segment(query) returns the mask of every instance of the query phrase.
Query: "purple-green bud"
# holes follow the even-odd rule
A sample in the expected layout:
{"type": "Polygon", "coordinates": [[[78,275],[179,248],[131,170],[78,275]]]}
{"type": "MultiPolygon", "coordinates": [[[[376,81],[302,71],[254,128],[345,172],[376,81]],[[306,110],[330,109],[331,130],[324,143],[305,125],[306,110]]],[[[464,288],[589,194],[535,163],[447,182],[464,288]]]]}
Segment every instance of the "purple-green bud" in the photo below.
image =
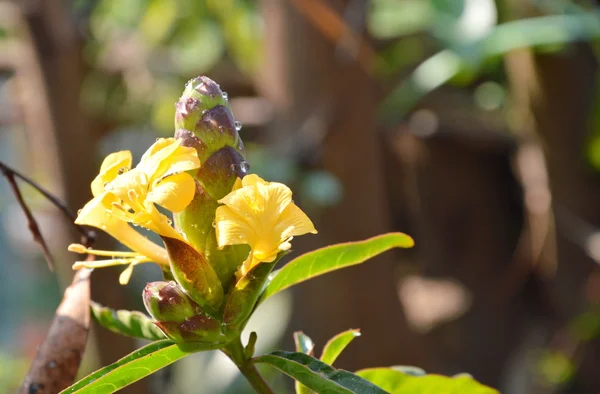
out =
{"type": "Polygon", "coordinates": [[[192,173],[196,181],[196,190],[194,198],[185,210],[174,215],[176,227],[183,232],[193,247],[204,256],[216,273],[226,292],[235,279],[235,272],[248,255],[249,249],[247,245],[226,246],[222,251],[217,248],[214,224],[215,214],[219,199],[230,193],[237,178],[243,178],[250,168],[245,159],[245,150],[238,132],[241,126],[235,119],[227,98],[216,83],[207,77],[202,76],[189,81],[176,107],[175,122],[175,137],[181,141],[182,145],[195,148],[201,163],[200,169],[192,173]]]}
{"type": "Polygon", "coordinates": [[[175,137],[181,139],[183,145],[196,148],[202,165],[213,153],[224,147],[228,146],[238,151],[243,157],[245,153],[244,147],[237,131],[242,127],[235,121],[228,101],[217,84],[209,78],[202,76],[189,81],[180,99],[176,105],[175,122],[175,137]]]}
{"type": "Polygon", "coordinates": [[[162,236],[162,238],[167,250],[169,256],[171,272],[174,278],[186,294],[202,308],[206,311],[216,311],[220,306],[223,299],[223,287],[216,273],[203,254],[199,252],[187,243],[181,240],[162,236]]]}
{"type": "Polygon", "coordinates": [[[173,280],[168,282],[152,282],[147,284],[143,291],[143,302],[148,312],[154,319],[159,321],[184,322],[186,319],[195,315],[199,312],[199,306],[190,299],[173,280]]]}
{"type": "Polygon", "coordinates": [[[176,342],[194,342],[217,343],[224,343],[226,339],[221,330],[221,323],[215,319],[207,315],[201,313],[187,319],[182,322],[157,322],[155,323],[163,332],[169,338],[176,342]]]}

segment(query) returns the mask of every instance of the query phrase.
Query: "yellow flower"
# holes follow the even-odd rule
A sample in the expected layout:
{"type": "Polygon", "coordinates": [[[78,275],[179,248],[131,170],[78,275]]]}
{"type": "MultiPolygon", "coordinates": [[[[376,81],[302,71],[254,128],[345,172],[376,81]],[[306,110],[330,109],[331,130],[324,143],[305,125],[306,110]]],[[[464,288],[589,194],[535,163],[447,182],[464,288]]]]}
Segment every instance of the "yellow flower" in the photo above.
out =
{"type": "Polygon", "coordinates": [[[141,226],[165,236],[182,239],[178,232],[171,227],[169,219],[156,208],[155,203],[175,212],[182,210],[192,200],[195,190],[194,178],[182,171],[198,168],[199,162],[194,149],[180,146],[179,142],[173,138],[157,140],[143,156],[137,167],[130,170],[132,160],[130,151],[122,151],[111,154],[103,162],[99,174],[90,185],[94,196],[77,215],[76,223],[100,228],[135,252],[104,251],[88,249],[78,244],[70,245],[69,250],[76,252],[93,254],[97,256],[110,256],[114,259],[90,262],[82,261],[76,262],[72,268],[97,268],[118,265],[129,265],[120,277],[121,284],[128,282],[134,266],[141,263],[152,262],[168,267],[169,263],[167,252],[164,248],[150,241],[130,226],[128,222],[141,226]]]}
{"type": "Polygon", "coordinates": [[[308,216],[292,202],[292,192],[286,185],[274,182],[266,182],[255,174],[251,174],[244,177],[241,183],[237,181],[233,191],[219,201],[223,205],[218,207],[216,213],[216,234],[218,246],[222,248],[227,245],[248,244],[251,249],[250,255],[237,272],[238,278],[243,276],[260,262],[273,262],[281,251],[289,250],[291,246],[290,242],[294,236],[317,232],[308,216]]]}
{"type": "Polygon", "coordinates": [[[161,235],[177,239],[183,240],[182,236],[171,226],[171,221],[155,207],[155,203],[173,212],[181,212],[192,200],[195,193],[195,182],[192,176],[183,171],[197,169],[200,165],[195,148],[181,146],[179,140],[172,138],[158,140],[143,156],[139,164],[133,169],[118,176],[111,182],[104,186],[105,190],[118,198],[118,202],[111,201],[106,207],[114,215],[127,222],[144,227],[161,235]]]}

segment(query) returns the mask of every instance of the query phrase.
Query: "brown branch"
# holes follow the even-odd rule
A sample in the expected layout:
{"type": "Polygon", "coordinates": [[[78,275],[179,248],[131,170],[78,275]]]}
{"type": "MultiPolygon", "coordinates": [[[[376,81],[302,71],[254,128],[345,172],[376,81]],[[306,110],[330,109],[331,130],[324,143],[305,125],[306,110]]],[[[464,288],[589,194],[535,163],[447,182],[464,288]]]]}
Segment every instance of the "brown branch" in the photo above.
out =
{"type": "Polygon", "coordinates": [[[43,394],[58,393],[73,383],[80,365],[86,345],[90,324],[90,279],[91,269],[83,269],[76,272],[71,285],[66,289],[63,299],[57,310],[51,326],[45,340],[39,348],[35,358],[20,389],[18,394],[26,394],[30,393],[43,394]]]}
{"type": "Polygon", "coordinates": [[[34,241],[38,243],[41,248],[49,268],[53,272],[55,265],[47,244],[40,231],[39,226],[31,211],[24,200],[21,192],[16,182],[14,174],[1,165],[0,164],[0,169],[7,180],[19,204],[27,219],[29,229],[32,234],[34,241]]]}
{"type": "Polygon", "coordinates": [[[70,220],[81,235],[83,244],[87,246],[91,246],[95,239],[95,232],[79,225],[74,224],[76,217],[69,209],[66,205],[36,182],[8,166],[4,163],[0,161],[0,170],[7,180],[17,200],[27,219],[28,225],[34,239],[41,247],[45,258],[51,271],[54,270],[54,262],[46,242],[42,235],[38,224],[30,209],[24,200],[20,189],[15,179],[18,178],[30,185],[46,198],[64,214],[70,220]]]}

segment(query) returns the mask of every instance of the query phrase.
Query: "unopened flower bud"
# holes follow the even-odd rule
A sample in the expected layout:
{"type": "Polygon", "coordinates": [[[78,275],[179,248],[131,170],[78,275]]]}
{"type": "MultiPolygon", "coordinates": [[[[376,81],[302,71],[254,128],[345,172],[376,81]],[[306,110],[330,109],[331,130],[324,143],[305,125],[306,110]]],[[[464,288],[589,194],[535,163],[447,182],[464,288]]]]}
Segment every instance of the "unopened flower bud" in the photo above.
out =
{"type": "Polygon", "coordinates": [[[143,302],[149,314],[156,320],[160,321],[183,322],[188,318],[195,315],[199,312],[199,306],[190,299],[183,291],[175,281],[167,282],[152,282],[147,284],[143,291],[143,302]]]}
{"type": "Polygon", "coordinates": [[[202,308],[207,311],[211,310],[214,311],[220,307],[223,299],[223,287],[214,269],[207,261],[206,257],[187,243],[180,240],[163,236],[162,238],[167,250],[169,257],[171,272],[174,278],[186,294],[202,308]]]}
{"type": "Polygon", "coordinates": [[[202,76],[190,80],[176,106],[175,123],[175,137],[181,140],[183,145],[196,148],[201,163],[205,162],[213,153],[224,147],[228,146],[238,151],[241,155],[245,155],[243,144],[239,137],[237,126],[227,99],[217,84],[209,78],[202,76]]]}
{"type": "Polygon", "coordinates": [[[221,323],[215,319],[205,314],[200,313],[187,319],[182,322],[156,322],[156,324],[165,334],[169,338],[177,342],[195,342],[216,343],[225,342],[225,337],[221,330],[221,323]]]}

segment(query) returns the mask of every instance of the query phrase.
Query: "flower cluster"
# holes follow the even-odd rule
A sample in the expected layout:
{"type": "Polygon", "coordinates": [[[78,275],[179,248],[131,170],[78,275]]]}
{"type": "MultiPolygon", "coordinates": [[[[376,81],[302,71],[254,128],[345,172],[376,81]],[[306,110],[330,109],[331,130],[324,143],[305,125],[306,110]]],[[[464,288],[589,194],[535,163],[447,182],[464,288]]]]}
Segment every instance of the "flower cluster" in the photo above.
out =
{"type": "Polygon", "coordinates": [[[157,204],[173,212],[181,211],[189,204],[194,195],[194,179],[186,172],[200,166],[195,149],[182,146],[179,141],[173,138],[157,140],[143,156],[139,164],[133,169],[130,151],[122,151],[110,154],[103,162],[98,176],[93,180],[91,187],[94,198],[79,211],[76,223],[96,227],[108,233],[134,252],[91,250],[77,244],[70,245],[69,249],[76,252],[93,254],[99,256],[113,256],[113,259],[90,262],[77,262],[74,266],[75,270],[82,267],[95,268],[117,265],[128,265],[120,277],[120,282],[125,285],[129,280],[134,266],[141,263],[152,262],[168,267],[169,263],[166,250],[143,236],[130,225],[141,226],[162,235],[181,239],[181,235],[170,225],[171,221],[157,209],[157,204]]]}
{"type": "Polygon", "coordinates": [[[119,265],[126,266],[119,279],[121,284],[127,284],[135,266],[142,263],[153,262],[162,267],[166,281],[149,283],[144,292],[144,301],[147,309],[167,336],[178,341],[217,341],[227,334],[227,325],[236,332],[240,330],[254,307],[259,291],[279,256],[291,247],[290,242],[294,236],[316,232],[312,222],[293,202],[291,190],[284,184],[267,182],[254,174],[246,174],[248,167],[242,142],[238,134],[239,124],[235,122],[226,98],[215,83],[206,77],[199,77],[189,82],[178,104],[175,118],[176,138],[158,138],[133,169],[130,151],[120,151],[107,156],[91,186],[93,198],[79,212],[76,223],[100,228],[131,250],[127,251],[94,250],[79,244],[71,244],[68,250],[110,258],[91,262],[78,260],[73,268],[97,268],[119,265]],[[164,247],[151,241],[136,230],[135,225],[157,233],[163,239],[164,247]],[[174,222],[159,210],[159,206],[173,213],[174,222]],[[248,288],[256,288],[255,294],[249,294],[248,288]]]}

